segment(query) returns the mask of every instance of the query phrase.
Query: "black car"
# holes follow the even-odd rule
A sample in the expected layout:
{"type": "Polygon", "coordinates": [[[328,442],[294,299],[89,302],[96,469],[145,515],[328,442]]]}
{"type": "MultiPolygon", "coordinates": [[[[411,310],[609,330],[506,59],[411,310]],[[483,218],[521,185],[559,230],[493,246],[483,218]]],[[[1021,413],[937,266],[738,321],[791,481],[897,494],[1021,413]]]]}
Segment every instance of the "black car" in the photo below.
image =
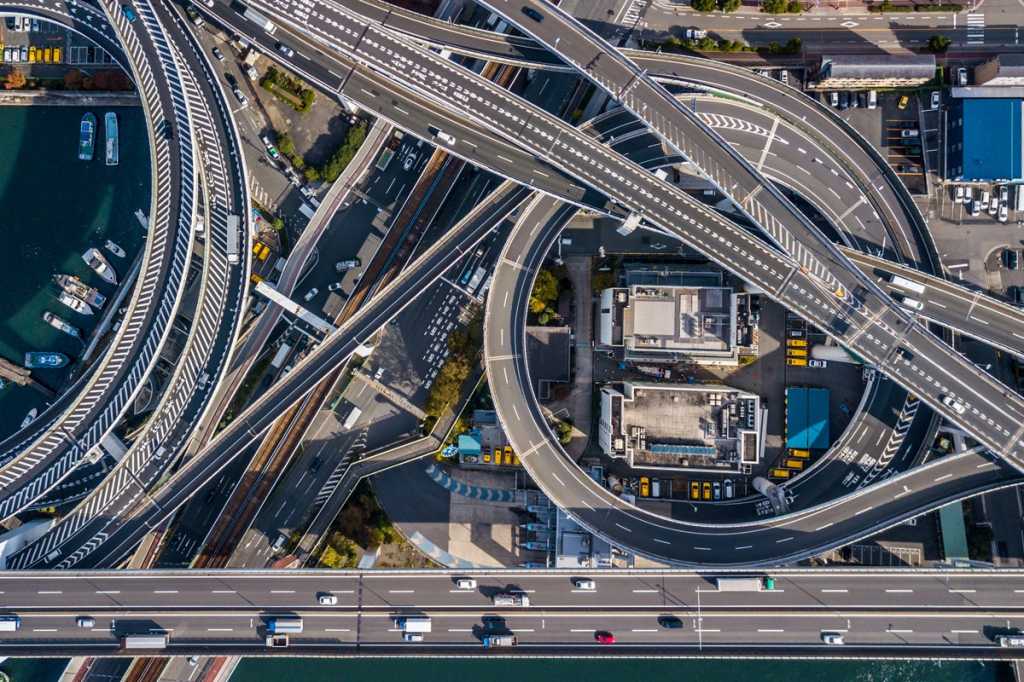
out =
{"type": "Polygon", "coordinates": [[[660,616],[658,620],[660,626],[665,629],[683,629],[683,623],[681,619],[675,616],[670,616],[666,615],[664,616],[660,616]]]}
{"type": "Polygon", "coordinates": [[[530,7],[523,7],[522,12],[523,14],[537,22],[543,22],[543,16],[536,10],[530,7]]]}
{"type": "Polygon", "coordinates": [[[841,91],[839,95],[839,107],[842,111],[849,107],[849,93],[845,91],[841,91]]]}

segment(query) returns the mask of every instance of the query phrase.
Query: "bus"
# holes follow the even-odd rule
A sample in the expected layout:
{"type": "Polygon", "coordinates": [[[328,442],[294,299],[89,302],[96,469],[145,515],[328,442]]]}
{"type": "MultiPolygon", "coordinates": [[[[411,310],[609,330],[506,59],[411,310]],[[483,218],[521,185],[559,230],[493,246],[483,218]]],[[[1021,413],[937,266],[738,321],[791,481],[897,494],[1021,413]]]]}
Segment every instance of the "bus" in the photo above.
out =
{"type": "Polygon", "coordinates": [[[921,284],[902,277],[898,275],[893,275],[892,279],[890,280],[893,285],[909,291],[912,291],[918,294],[923,294],[925,291],[925,286],[921,284]]]}
{"type": "Polygon", "coordinates": [[[239,264],[239,247],[240,217],[236,215],[229,215],[227,218],[227,245],[226,252],[228,262],[233,265],[239,264]]]}
{"type": "Polygon", "coordinates": [[[167,634],[134,634],[132,635],[125,635],[122,640],[124,649],[165,649],[167,646],[167,634]]]}

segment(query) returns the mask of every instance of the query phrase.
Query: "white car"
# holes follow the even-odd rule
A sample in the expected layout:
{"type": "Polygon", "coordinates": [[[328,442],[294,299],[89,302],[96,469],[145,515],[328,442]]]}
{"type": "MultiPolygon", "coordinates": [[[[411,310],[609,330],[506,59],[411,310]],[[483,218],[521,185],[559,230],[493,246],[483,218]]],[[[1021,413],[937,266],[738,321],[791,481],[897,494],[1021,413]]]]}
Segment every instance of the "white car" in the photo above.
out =
{"type": "Polygon", "coordinates": [[[940,92],[936,90],[931,93],[931,109],[938,109],[940,105],[940,96],[941,98],[940,92]]]}
{"type": "Polygon", "coordinates": [[[967,68],[962,67],[957,70],[957,82],[960,87],[965,87],[968,83],[968,77],[967,68]]]}
{"type": "Polygon", "coordinates": [[[304,300],[307,302],[311,301],[319,292],[318,288],[314,287],[307,292],[304,297],[304,300]]]}
{"type": "Polygon", "coordinates": [[[845,644],[842,633],[832,632],[823,632],[821,636],[823,642],[828,645],[842,645],[845,644]]]}
{"type": "Polygon", "coordinates": [[[85,629],[90,629],[95,627],[95,618],[88,616],[79,616],[76,620],[77,627],[85,629]]]}
{"type": "Polygon", "coordinates": [[[342,282],[335,282],[328,285],[328,291],[332,292],[341,291],[343,284],[342,282]]]}
{"type": "Polygon", "coordinates": [[[461,590],[471,590],[477,588],[477,581],[472,578],[459,578],[456,582],[456,587],[461,590]]]}
{"type": "Polygon", "coordinates": [[[402,636],[403,641],[408,642],[420,643],[424,641],[424,637],[422,633],[414,632],[404,632],[402,636]]]}
{"type": "Polygon", "coordinates": [[[319,605],[333,606],[337,604],[337,596],[333,594],[329,593],[318,593],[317,600],[319,605]]]}
{"type": "Polygon", "coordinates": [[[581,590],[592,591],[596,590],[596,583],[594,580],[585,578],[576,578],[573,582],[576,589],[581,590]]]}
{"type": "Polygon", "coordinates": [[[283,55],[289,58],[294,57],[294,52],[291,48],[286,45],[282,43],[278,42],[275,46],[276,50],[283,55]]]}
{"type": "Polygon", "coordinates": [[[964,197],[964,186],[957,186],[955,190],[955,203],[963,203],[964,197]]]}
{"type": "Polygon", "coordinates": [[[1008,218],[1008,206],[1004,203],[999,206],[998,213],[998,220],[1003,223],[1007,222],[1008,218]]]}
{"type": "Polygon", "coordinates": [[[942,403],[953,410],[958,414],[963,415],[966,411],[965,405],[951,395],[944,395],[941,399],[942,403]]]}
{"type": "Polygon", "coordinates": [[[707,37],[707,31],[702,29],[696,28],[689,28],[685,30],[685,35],[686,39],[691,40],[698,40],[707,37]]]}
{"type": "Polygon", "coordinates": [[[411,170],[415,162],[416,158],[415,156],[410,155],[405,158],[403,165],[403,170],[407,171],[411,170]]]}
{"type": "Polygon", "coordinates": [[[379,382],[381,381],[384,373],[384,369],[383,367],[379,367],[376,371],[374,375],[374,379],[379,382]]]}
{"type": "Polygon", "coordinates": [[[904,138],[918,137],[920,132],[916,129],[905,129],[901,131],[901,137],[904,138]]]}
{"type": "Polygon", "coordinates": [[[812,368],[816,368],[823,369],[827,367],[827,360],[809,359],[808,362],[808,367],[812,368]]]}

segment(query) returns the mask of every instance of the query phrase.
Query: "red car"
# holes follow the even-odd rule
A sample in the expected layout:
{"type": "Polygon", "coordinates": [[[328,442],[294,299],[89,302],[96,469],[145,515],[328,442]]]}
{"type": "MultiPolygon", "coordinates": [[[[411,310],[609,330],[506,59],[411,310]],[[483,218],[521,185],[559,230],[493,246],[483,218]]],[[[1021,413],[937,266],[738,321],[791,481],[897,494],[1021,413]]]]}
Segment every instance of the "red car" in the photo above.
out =
{"type": "Polygon", "coordinates": [[[595,633],[595,638],[598,643],[603,644],[615,644],[615,637],[612,633],[600,631],[595,633]]]}

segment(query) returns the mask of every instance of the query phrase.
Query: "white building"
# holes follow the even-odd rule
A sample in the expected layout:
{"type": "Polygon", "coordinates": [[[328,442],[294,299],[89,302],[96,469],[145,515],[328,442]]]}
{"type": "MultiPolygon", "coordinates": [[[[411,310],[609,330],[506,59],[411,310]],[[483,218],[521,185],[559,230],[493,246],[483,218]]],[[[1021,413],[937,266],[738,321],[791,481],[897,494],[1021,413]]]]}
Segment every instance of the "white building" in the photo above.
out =
{"type": "Polygon", "coordinates": [[[626,359],[655,362],[676,362],[684,357],[698,362],[735,365],[737,361],[736,331],[737,323],[737,297],[731,288],[716,286],[687,286],[635,285],[602,290],[599,320],[599,344],[606,347],[623,347],[626,359]]]}

